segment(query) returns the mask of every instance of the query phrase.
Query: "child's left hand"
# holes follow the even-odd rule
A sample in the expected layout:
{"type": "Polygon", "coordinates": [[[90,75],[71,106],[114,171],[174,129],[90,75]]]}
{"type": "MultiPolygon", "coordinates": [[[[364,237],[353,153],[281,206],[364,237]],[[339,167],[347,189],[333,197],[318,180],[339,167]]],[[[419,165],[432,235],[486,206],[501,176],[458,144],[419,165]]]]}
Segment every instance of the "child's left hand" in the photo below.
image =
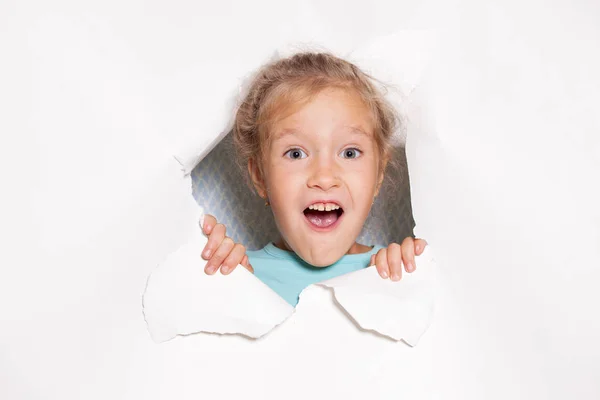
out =
{"type": "Polygon", "coordinates": [[[413,272],[416,268],[414,256],[418,256],[422,254],[427,243],[424,239],[413,239],[411,236],[404,239],[401,245],[393,243],[386,248],[379,250],[377,254],[371,256],[370,265],[375,265],[380,275],[383,279],[389,278],[396,282],[402,278],[402,265],[404,265],[407,273],[413,272]]]}

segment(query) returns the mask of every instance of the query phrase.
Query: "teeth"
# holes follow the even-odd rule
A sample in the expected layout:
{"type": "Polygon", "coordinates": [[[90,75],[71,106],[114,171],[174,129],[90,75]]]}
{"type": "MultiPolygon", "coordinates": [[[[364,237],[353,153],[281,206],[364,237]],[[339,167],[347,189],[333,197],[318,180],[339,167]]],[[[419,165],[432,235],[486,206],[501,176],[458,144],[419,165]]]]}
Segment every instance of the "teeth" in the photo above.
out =
{"type": "Polygon", "coordinates": [[[313,204],[308,207],[310,210],[327,211],[331,211],[336,210],[340,208],[341,207],[337,205],[332,203],[316,203],[314,204],[313,204]]]}

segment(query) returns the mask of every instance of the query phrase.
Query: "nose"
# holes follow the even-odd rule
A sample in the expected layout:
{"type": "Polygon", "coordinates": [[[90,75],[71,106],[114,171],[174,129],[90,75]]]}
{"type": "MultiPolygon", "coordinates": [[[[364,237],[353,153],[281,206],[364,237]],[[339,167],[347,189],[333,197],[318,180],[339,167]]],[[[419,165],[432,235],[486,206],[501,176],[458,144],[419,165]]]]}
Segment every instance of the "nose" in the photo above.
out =
{"type": "Polygon", "coordinates": [[[317,188],[326,191],[341,185],[339,174],[339,168],[334,161],[326,157],[313,158],[314,161],[311,166],[311,169],[307,183],[308,188],[317,188]]]}

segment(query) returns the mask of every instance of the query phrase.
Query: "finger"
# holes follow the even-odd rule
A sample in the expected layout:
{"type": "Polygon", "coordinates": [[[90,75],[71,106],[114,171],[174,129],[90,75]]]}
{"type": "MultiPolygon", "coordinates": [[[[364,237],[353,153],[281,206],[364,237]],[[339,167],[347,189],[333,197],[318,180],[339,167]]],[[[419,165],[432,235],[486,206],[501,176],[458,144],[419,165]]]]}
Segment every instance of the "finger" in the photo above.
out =
{"type": "Polygon", "coordinates": [[[207,263],[207,265],[205,268],[207,274],[211,274],[217,271],[224,261],[230,254],[235,244],[231,238],[225,237],[217,249],[214,254],[207,263]]]}
{"type": "Polygon", "coordinates": [[[374,254],[372,255],[371,256],[370,261],[368,265],[368,266],[372,266],[375,265],[375,257],[376,255],[374,254]]]}
{"type": "Polygon", "coordinates": [[[225,259],[221,268],[221,273],[225,275],[229,274],[232,271],[240,264],[246,255],[246,249],[243,245],[239,244],[234,244],[233,248],[229,254],[225,259]]]}
{"type": "Polygon", "coordinates": [[[415,246],[413,237],[407,237],[403,242],[401,248],[402,256],[402,260],[404,264],[405,268],[408,273],[412,272],[416,269],[416,265],[414,257],[414,248],[415,246]]]}
{"type": "Polygon", "coordinates": [[[202,258],[209,260],[216,250],[220,245],[226,235],[226,227],[222,224],[216,224],[212,229],[212,233],[209,235],[207,243],[202,253],[202,258]]]}
{"type": "Polygon", "coordinates": [[[379,250],[375,257],[375,260],[376,268],[383,279],[387,279],[390,275],[389,267],[387,261],[386,250],[385,248],[380,250],[379,250]]]}
{"type": "Polygon", "coordinates": [[[402,256],[401,247],[398,243],[393,243],[388,246],[387,251],[387,259],[390,271],[390,276],[392,281],[397,281],[401,280],[402,276],[402,256]]]}
{"type": "Polygon", "coordinates": [[[254,272],[253,268],[249,262],[248,256],[246,254],[242,260],[241,264],[246,268],[252,273],[254,273],[254,272]]]}
{"type": "Polygon", "coordinates": [[[207,214],[203,216],[203,224],[202,229],[205,234],[209,235],[214,227],[217,223],[217,221],[215,217],[209,214],[207,214]]]}
{"type": "Polygon", "coordinates": [[[426,240],[422,239],[415,239],[415,255],[419,256],[420,255],[421,255],[427,245],[428,244],[426,240]]]}

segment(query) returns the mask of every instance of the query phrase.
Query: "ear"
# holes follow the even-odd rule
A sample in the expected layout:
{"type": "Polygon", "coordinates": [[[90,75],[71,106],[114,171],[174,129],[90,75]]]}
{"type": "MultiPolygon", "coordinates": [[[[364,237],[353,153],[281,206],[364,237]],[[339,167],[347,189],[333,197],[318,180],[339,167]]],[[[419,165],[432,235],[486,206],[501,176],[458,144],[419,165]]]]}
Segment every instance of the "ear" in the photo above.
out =
{"type": "Polygon", "coordinates": [[[266,191],[264,181],[262,177],[257,164],[254,159],[250,158],[248,161],[248,171],[254,186],[258,193],[261,198],[266,198],[266,191]]]}

